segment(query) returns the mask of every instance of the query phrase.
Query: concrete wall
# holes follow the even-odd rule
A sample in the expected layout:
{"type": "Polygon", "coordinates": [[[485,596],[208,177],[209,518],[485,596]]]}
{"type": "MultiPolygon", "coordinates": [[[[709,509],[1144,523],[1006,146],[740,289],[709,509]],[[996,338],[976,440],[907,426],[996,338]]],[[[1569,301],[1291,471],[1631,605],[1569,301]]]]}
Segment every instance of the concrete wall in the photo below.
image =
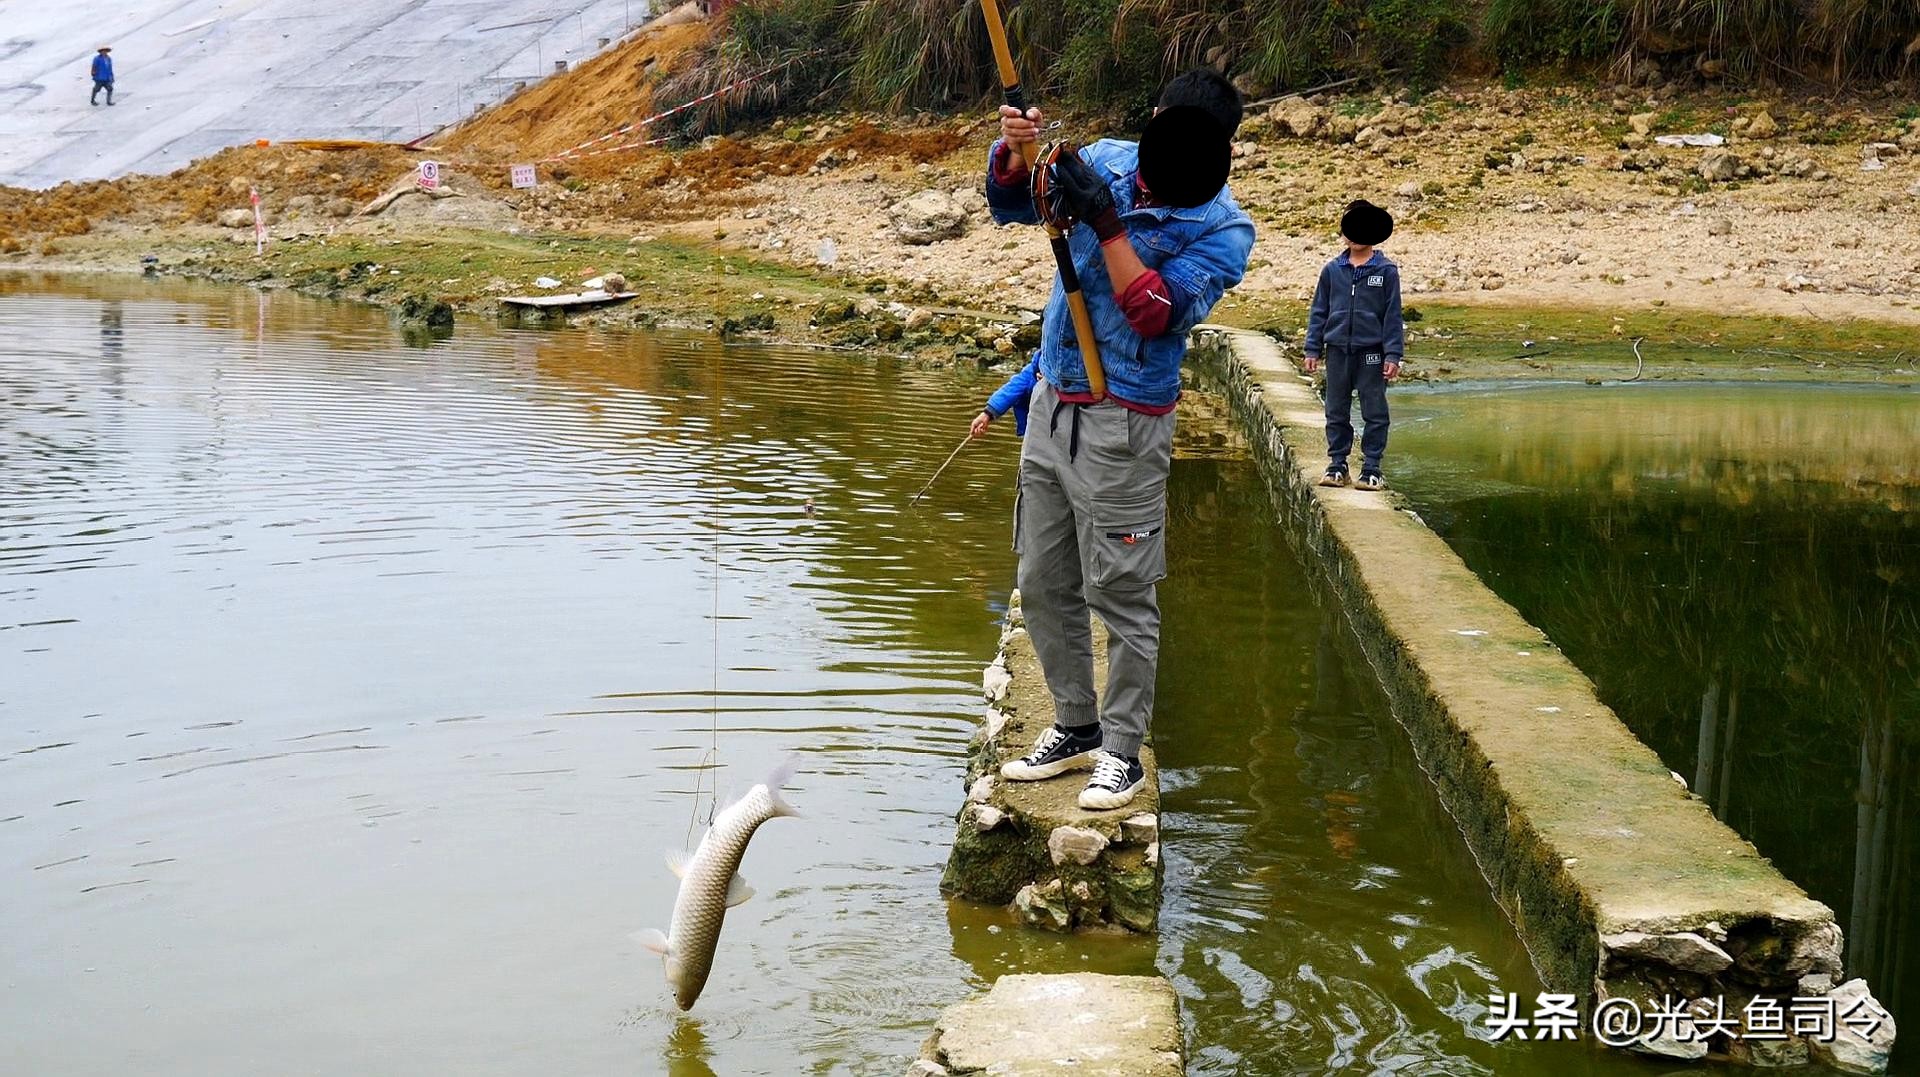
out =
{"type": "MultiPolygon", "coordinates": [[[[1445,543],[1391,495],[1315,486],[1326,461],[1321,400],[1271,340],[1258,334],[1208,329],[1196,339],[1195,365],[1222,388],[1244,427],[1284,528],[1329,602],[1345,612],[1429,775],[1550,989],[1575,993],[1591,1008],[1601,997],[1723,999],[1736,1012],[1757,995],[1783,999],[1835,990],[1841,975],[1841,934],[1831,911],[1782,876],[1755,848],[1718,820],[1598,698],[1591,682],[1536,629],[1486,587],[1445,543]]],[[[1682,1058],[1753,1050],[1724,1038],[1711,1043],[1650,1042],[1647,1052],[1682,1058]]],[[[1794,1041],[1755,1062],[1832,1057],[1836,1048],[1794,1041]]],[[[1860,1072],[1885,1065],[1884,1044],[1840,1043],[1860,1072]]]]}
{"type": "Polygon", "coordinates": [[[45,187],[67,180],[166,172],[223,148],[259,139],[332,138],[409,141],[509,95],[515,82],[546,77],[559,59],[576,63],[599,51],[599,38],[618,38],[650,16],[649,0],[574,0],[565,6],[530,0],[173,0],[0,0],[0,184],[45,187]],[[88,106],[90,59],[101,45],[112,46],[117,80],[116,107],[88,106]]]}

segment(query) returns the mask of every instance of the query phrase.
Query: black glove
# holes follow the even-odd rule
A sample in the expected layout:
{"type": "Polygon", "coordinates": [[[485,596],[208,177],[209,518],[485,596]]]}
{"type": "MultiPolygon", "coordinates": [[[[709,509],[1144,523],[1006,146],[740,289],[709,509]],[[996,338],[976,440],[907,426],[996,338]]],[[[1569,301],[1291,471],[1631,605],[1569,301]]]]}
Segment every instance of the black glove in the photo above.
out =
{"type": "Polygon", "coordinates": [[[1053,181],[1061,206],[1069,215],[1090,225],[1103,244],[1126,234],[1108,186],[1075,152],[1064,152],[1055,165],[1053,181]]]}

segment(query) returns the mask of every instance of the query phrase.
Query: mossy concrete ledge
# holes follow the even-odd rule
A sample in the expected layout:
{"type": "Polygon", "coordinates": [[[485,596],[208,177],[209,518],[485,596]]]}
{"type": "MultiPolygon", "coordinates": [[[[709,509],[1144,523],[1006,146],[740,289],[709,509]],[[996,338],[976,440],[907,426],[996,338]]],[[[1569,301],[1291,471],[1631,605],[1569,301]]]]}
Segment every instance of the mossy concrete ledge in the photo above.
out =
{"type": "MultiPolygon", "coordinates": [[[[1776,998],[1789,1013],[1793,997],[1831,994],[1850,1003],[1867,994],[1863,982],[1843,983],[1842,937],[1831,910],[1808,896],[1709,810],[1600,700],[1592,683],[1533,626],[1483,584],[1448,546],[1391,495],[1316,486],[1326,461],[1321,400],[1271,340],[1263,335],[1208,327],[1195,343],[1197,371],[1222,387],[1244,428],[1283,525],[1326,598],[1346,613],[1421,761],[1549,988],[1582,997],[1584,1014],[1605,998],[1721,1000],[1736,1021],[1754,997],[1776,998]]],[[[1789,1064],[1812,1057],[1855,1072],[1883,1072],[1894,1033],[1890,1021],[1866,1040],[1848,1028],[1834,1042],[1753,1040],[1717,1033],[1694,1043],[1686,1032],[1638,1044],[1641,1050],[1678,1059],[1719,1055],[1762,1064],[1789,1064]]]]}
{"type": "Polygon", "coordinates": [[[1075,1077],[1179,1077],[1185,1071],[1176,994],[1165,978],[1077,973],[1062,975],[1010,975],[1001,977],[988,992],[945,1010],[917,1061],[908,1069],[909,1077],[944,1077],[977,1074],[1029,1077],[1071,1074],[1075,1077]]]}
{"type": "MultiPolygon", "coordinates": [[[[1111,811],[1086,811],[1077,805],[1087,772],[1075,772],[1042,782],[1007,782],[998,775],[1001,763],[1024,755],[1055,719],[1051,697],[1021,617],[1016,593],[1003,628],[999,654],[983,675],[987,717],[970,746],[966,771],[966,798],[958,813],[955,842],[941,882],[942,892],[982,902],[1010,905],[1024,924],[1055,931],[1102,930],[1147,933],[1156,928],[1163,875],[1159,855],[1157,765],[1150,745],[1141,751],[1146,786],[1129,807],[1111,811]]],[[[1096,683],[1105,683],[1106,637],[1095,621],[1096,683]]]]}

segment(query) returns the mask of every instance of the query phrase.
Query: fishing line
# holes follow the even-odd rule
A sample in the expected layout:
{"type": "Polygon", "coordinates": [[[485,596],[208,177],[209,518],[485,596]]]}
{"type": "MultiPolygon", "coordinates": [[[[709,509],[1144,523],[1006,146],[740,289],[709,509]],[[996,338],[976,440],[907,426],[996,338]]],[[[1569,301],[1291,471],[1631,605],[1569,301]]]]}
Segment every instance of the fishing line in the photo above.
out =
{"type": "Polygon", "coordinates": [[[696,769],[688,826],[683,841],[683,849],[691,847],[694,831],[699,824],[699,806],[707,772],[713,770],[714,778],[705,825],[711,826],[717,811],[718,796],[720,640],[720,623],[722,568],[722,496],[720,467],[724,457],[721,440],[721,422],[724,405],[724,351],[716,356],[713,404],[709,435],[714,447],[709,519],[713,537],[711,626],[710,745],[696,769]]]}

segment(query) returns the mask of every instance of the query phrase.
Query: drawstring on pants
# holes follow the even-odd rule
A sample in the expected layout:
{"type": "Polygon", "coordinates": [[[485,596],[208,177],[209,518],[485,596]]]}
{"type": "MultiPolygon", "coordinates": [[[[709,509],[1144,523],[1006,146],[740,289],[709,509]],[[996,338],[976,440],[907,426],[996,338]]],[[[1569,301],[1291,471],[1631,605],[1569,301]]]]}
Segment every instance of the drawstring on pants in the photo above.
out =
{"type": "Polygon", "coordinates": [[[1056,435],[1061,407],[1069,407],[1073,409],[1070,427],[1069,450],[1069,460],[1073,462],[1077,457],[1082,409],[1089,405],[1080,403],[1057,400],[1049,421],[1049,437],[1056,435]]]}

